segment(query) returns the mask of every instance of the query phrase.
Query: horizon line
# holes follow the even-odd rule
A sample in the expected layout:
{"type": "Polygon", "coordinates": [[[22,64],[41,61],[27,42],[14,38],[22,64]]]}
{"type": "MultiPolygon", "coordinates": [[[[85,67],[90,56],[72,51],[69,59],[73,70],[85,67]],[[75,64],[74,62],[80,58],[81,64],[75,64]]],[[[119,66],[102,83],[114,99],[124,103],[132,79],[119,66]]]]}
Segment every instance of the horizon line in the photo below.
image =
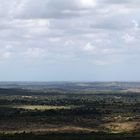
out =
{"type": "Polygon", "coordinates": [[[120,82],[120,83],[127,82],[136,82],[136,83],[140,82],[140,81],[136,80],[137,81],[131,80],[101,80],[103,81],[99,80],[91,81],[92,80],[87,81],[86,79],[86,81],[80,80],[82,81],[78,80],[65,80],[67,81],[63,80],[58,80],[54,81],[56,80],[52,81],[40,81],[42,80],[39,81],[35,80],[37,81],[33,80],[34,81],[30,80],[25,81],[27,80],[20,80],[22,81],[18,80],[3,80],[1,81],[0,82],[0,83],[4,83],[8,82],[6,83],[11,82],[12,83],[16,82],[25,83],[23,82],[29,83],[33,82],[31,83],[35,82],[34,83],[40,82],[38,83],[44,83],[42,82],[46,83],[44,82],[49,83],[56,83],[54,82],[61,83],[65,82],[72,83],[79,83],[77,82],[86,83],[94,83],[99,82],[97,83],[104,82],[108,83],[115,82],[113,83],[117,82],[115,83],[120,82]]]}

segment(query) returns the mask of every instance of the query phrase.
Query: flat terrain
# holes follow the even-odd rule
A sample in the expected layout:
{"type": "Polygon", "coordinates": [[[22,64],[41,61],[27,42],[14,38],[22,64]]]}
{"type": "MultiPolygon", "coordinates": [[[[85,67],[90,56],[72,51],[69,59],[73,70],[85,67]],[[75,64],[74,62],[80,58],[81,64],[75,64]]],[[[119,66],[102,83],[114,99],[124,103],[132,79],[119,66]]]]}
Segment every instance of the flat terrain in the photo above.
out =
{"type": "Polygon", "coordinates": [[[140,139],[140,95],[139,91],[140,87],[140,83],[130,83],[126,82],[122,83],[118,82],[102,83],[75,83],[65,82],[59,83],[0,83],[0,139],[5,139],[9,140],[14,139],[31,140],[42,139],[53,140],[57,139],[66,140],[75,140],[79,139],[82,140],[98,139],[113,140],[117,139],[121,140],[128,139],[140,139]]]}

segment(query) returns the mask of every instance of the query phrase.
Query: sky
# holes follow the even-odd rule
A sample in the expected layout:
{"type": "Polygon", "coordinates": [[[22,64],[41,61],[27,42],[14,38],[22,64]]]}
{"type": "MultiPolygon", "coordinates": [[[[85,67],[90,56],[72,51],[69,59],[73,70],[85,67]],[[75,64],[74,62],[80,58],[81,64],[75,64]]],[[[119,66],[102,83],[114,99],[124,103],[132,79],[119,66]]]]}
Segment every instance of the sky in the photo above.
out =
{"type": "Polygon", "coordinates": [[[0,81],[140,81],[140,0],[0,0],[0,81]]]}

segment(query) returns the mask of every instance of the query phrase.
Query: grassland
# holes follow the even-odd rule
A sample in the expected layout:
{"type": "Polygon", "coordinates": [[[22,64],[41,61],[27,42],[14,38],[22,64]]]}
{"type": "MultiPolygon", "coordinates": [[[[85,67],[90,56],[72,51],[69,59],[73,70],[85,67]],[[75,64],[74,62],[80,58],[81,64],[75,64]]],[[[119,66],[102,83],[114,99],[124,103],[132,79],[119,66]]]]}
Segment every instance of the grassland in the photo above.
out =
{"type": "Polygon", "coordinates": [[[70,109],[75,106],[59,106],[45,105],[11,105],[13,106],[9,105],[0,105],[0,108],[10,108],[17,109],[32,110],[37,110],[41,111],[46,110],[55,110],[66,109],[70,109]]]}

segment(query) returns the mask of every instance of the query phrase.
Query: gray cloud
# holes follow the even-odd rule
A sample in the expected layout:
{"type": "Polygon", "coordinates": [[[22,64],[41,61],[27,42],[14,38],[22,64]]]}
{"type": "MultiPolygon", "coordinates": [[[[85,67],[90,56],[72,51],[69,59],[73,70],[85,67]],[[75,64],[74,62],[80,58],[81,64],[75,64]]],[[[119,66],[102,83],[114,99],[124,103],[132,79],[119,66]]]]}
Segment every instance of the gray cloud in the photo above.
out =
{"type": "Polygon", "coordinates": [[[132,15],[127,16],[129,15],[120,14],[119,15],[115,15],[114,17],[114,15],[107,17],[103,17],[100,19],[98,19],[98,21],[94,23],[92,23],[91,27],[97,29],[95,28],[100,29],[115,30],[123,30],[130,29],[134,27],[134,24],[132,20],[134,18],[130,17],[132,15]]]}
{"type": "Polygon", "coordinates": [[[65,18],[77,16],[83,15],[84,11],[88,10],[94,7],[95,5],[94,0],[93,1],[91,0],[88,2],[86,2],[82,0],[73,0],[69,1],[63,0],[42,0],[44,1],[36,0],[21,0],[21,2],[17,9],[15,13],[15,17],[20,18],[58,18],[65,18]],[[33,8],[30,8],[31,7],[33,8]]]}
{"type": "Polygon", "coordinates": [[[99,0],[100,2],[108,4],[124,4],[131,3],[133,1],[129,0],[99,0]]]}

